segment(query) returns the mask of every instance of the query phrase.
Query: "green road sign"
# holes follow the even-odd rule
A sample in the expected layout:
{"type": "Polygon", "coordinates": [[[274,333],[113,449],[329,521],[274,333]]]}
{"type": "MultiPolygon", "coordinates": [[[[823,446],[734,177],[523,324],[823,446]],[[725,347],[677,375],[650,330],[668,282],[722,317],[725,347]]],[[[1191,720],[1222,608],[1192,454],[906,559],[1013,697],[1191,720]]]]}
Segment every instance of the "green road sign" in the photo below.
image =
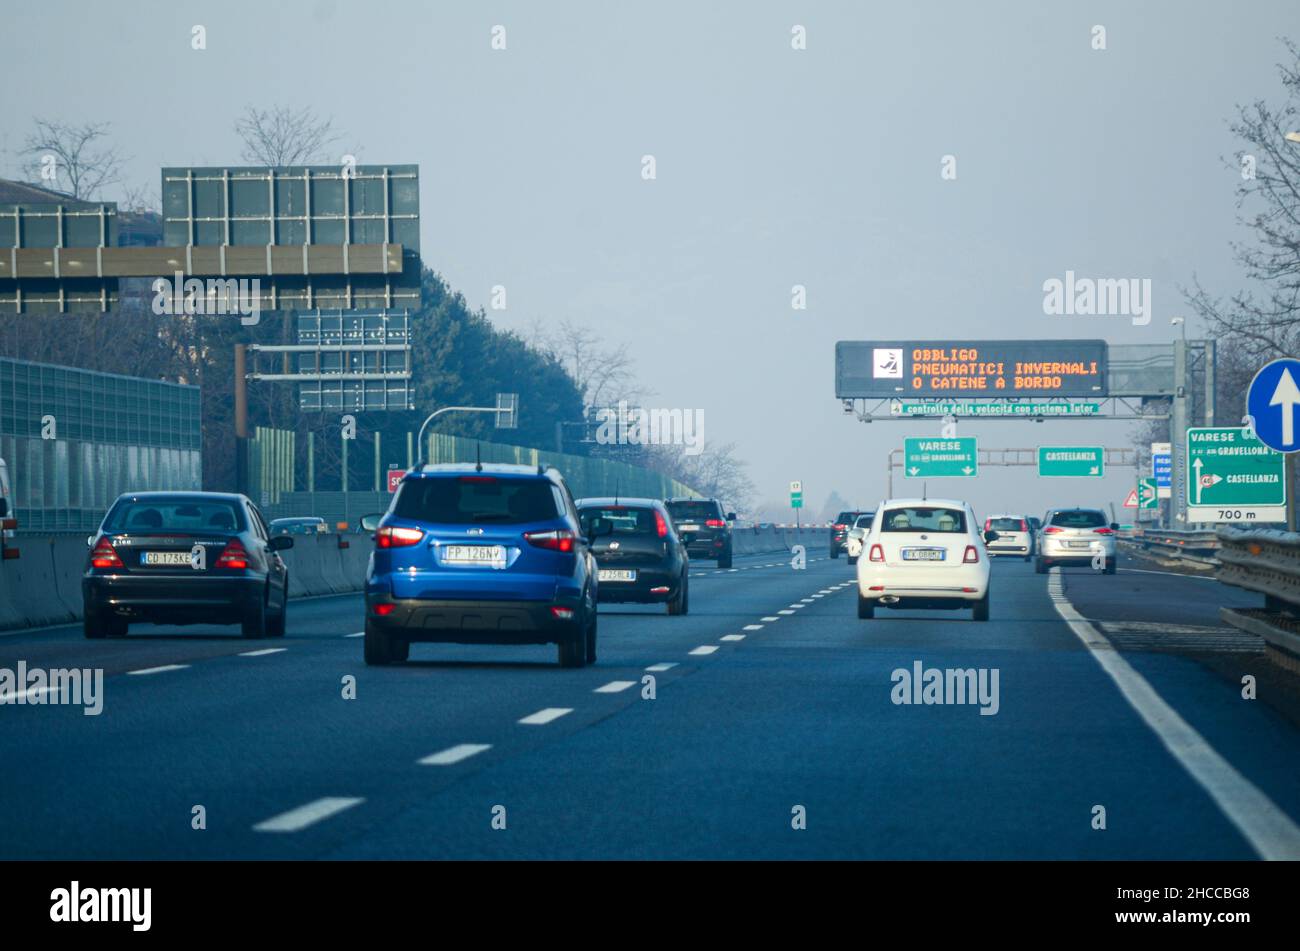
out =
{"type": "Polygon", "coordinates": [[[944,438],[927,438],[922,437],[904,439],[904,476],[911,478],[952,477],[974,477],[978,474],[977,443],[976,437],[944,438]]]}
{"type": "Polygon", "coordinates": [[[1137,489],[1138,508],[1141,510],[1158,508],[1159,504],[1157,482],[1155,478],[1143,478],[1138,480],[1137,489]]]}
{"type": "Polygon", "coordinates": [[[802,485],[801,480],[792,480],[789,485],[790,493],[790,504],[791,508],[803,508],[802,493],[802,485]]]}
{"type": "Polygon", "coordinates": [[[1195,522],[1285,522],[1286,489],[1284,471],[1284,455],[1271,449],[1242,429],[1229,428],[1190,428],[1187,432],[1188,479],[1187,484],[1188,521],[1195,522]]]}
{"type": "Polygon", "coordinates": [[[791,508],[802,508],[803,504],[802,495],[792,495],[790,500],[791,508]]]}
{"type": "Polygon", "coordinates": [[[1104,475],[1104,449],[1100,447],[1038,447],[1038,476],[1043,477],[1100,477],[1104,475]]]}

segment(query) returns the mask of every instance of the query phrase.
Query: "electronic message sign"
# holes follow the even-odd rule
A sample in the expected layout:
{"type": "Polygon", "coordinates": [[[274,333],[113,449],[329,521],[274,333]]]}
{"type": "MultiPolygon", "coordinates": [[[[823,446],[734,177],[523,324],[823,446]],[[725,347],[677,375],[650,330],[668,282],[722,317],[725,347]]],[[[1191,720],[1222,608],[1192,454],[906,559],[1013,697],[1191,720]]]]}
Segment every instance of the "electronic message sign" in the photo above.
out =
{"type": "Polygon", "coordinates": [[[841,341],[836,344],[836,395],[838,399],[904,397],[1000,398],[1050,396],[1106,396],[1107,342],[1100,340],[973,341],[940,340],[936,341],[841,341]]]}

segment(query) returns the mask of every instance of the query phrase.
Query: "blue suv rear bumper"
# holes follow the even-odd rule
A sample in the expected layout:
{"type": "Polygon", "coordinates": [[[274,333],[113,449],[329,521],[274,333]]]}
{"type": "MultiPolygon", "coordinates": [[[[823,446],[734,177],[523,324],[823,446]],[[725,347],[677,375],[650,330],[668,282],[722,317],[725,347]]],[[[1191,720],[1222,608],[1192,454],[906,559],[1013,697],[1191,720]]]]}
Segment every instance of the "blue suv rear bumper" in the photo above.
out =
{"type": "Polygon", "coordinates": [[[483,644],[537,644],[558,643],[572,637],[575,625],[583,615],[581,598],[561,597],[545,601],[516,601],[397,599],[385,594],[368,593],[366,597],[367,621],[385,634],[412,642],[483,644]],[[551,608],[568,609],[572,614],[567,618],[557,618],[551,608]],[[386,614],[379,614],[377,608],[386,609],[390,604],[392,609],[386,614]]]}

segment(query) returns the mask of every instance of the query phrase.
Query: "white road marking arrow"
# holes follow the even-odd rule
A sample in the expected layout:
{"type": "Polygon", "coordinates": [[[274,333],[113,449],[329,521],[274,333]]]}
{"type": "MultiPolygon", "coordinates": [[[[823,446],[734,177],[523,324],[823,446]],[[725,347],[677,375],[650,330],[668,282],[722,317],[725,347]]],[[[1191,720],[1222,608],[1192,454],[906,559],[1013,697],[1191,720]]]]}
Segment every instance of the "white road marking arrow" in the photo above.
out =
{"type": "Polygon", "coordinates": [[[1300,390],[1290,372],[1289,367],[1284,369],[1269,403],[1270,406],[1280,406],[1282,414],[1282,445],[1290,446],[1295,444],[1294,413],[1296,406],[1300,404],[1300,390]]]}
{"type": "Polygon", "coordinates": [[[973,471],[970,466],[967,466],[962,469],[962,471],[964,474],[969,476],[973,471]]]}

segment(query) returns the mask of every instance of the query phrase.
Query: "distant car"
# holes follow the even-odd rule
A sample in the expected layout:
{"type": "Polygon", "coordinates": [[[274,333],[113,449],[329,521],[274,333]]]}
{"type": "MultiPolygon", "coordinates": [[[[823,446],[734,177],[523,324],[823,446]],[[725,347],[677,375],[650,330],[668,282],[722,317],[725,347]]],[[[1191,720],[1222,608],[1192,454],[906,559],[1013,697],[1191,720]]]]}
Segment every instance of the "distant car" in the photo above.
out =
{"type": "Polygon", "coordinates": [[[88,539],[90,549],[82,582],[84,636],[91,639],[126,635],[131,623],[182,624],[240,623],[245,637],[283,636],[286,630],[289,576],[279,552],[294,546],[291,536],[273,536],[255,505],[244,495],[206,492],[146,492],[122,494],[110,507],[97,533],[88,539]]]}
{"type": "Polygon", "coordinates": [[[735,520],[735,513],[726,513],[718,499],[675,498],[666,500],[665,504],[678,534],[685,545],[690,556],[716,560],[718,568],[731,568],[733,563],[732,524],[735,520]]]}
{"type": "Polygon", "coordinates": [[[874,618],[876,608],[972,609],[974,621],[988,621],[990,606],[990,566],[986,545],[999,537],[993,530],[980,534],[972,508],[966,502],[951,500],[898,499],[882,502],[863,541],[866,556],[857,561],[857,614],[860,619],[874,618]]]}
{"type": "Polygon", "coordinates": [[[859,515],[848,532],[845,549],[847,554],[848,565],[855,565],[862,550],[862,539],[870,529],[874,516],[874,512],[859,515]]]}
{"type": "Polygon", "coordinates": [[[1092,565],[1099,552],[1103,557],[1105,574],[1113,575],[1117,572],[1116,556],[1117,552],[1116,537],[1118,525],[1109,522],[1103,510],[1075,508],[1071,509],[1052,509],[1047,512],[1040,537],[1035,569],[1037,573],[1044,573],[1053,565],[1092,565]]]}
{"type": "Polygon", "coordinates": [[[990,555],[1016,555],[1027,561],[1033,557],[1034,549],[1034,535],[1027,517],[1018,515],[995,515],[987,517],[983,526],[986,531],[997,531],[998,539],[987,546],[990,555]]]}
{"type": "Polygon", "coordinates": [[[689,608],[688,555],[685,546],[673,528],[670,515],[661,501],[649,499],[589,498],[576,501],[583,534],[590,536],[596,519],[601,519],[611,527],[610,532],[592,539],[591,549],[598,568],[598,600],[602,603],[666,603],[669,615],[685,615],[689,608]]]}
{"type": "Polygon", "coordinates": [[[848,530],[855,524],[858,517],[863,514],[869,514],[856,510],[847,510],[839,513],[832,524],[830,536],[830,555],[831,559],[837,559],[841,551],[845,550],[847,543],[848,530]]]}
{"type": "Polygon", "coordinates": [[[271,520],[269,527],[272,535],[308,535],[324,533],[328,532],[328,527],[324,519],[319,517],[287,517],[271,520]]]}
{"type": "MultiPolygon", "coordinates": [[[[374,533],[375,547],[366,576],[364,661],[371,666],[408,660],[411,642],[490,644],[556,644],[560,666],[577,668],[596,660],[598,579],[596,562],[567,484],[554,468],[487,463],[426,465],[405,475],[385,515],[365,515],[360,524],[374,533]]],[[[592,524],[587,530],[607,534],[608,525],[592,524]]]]}

